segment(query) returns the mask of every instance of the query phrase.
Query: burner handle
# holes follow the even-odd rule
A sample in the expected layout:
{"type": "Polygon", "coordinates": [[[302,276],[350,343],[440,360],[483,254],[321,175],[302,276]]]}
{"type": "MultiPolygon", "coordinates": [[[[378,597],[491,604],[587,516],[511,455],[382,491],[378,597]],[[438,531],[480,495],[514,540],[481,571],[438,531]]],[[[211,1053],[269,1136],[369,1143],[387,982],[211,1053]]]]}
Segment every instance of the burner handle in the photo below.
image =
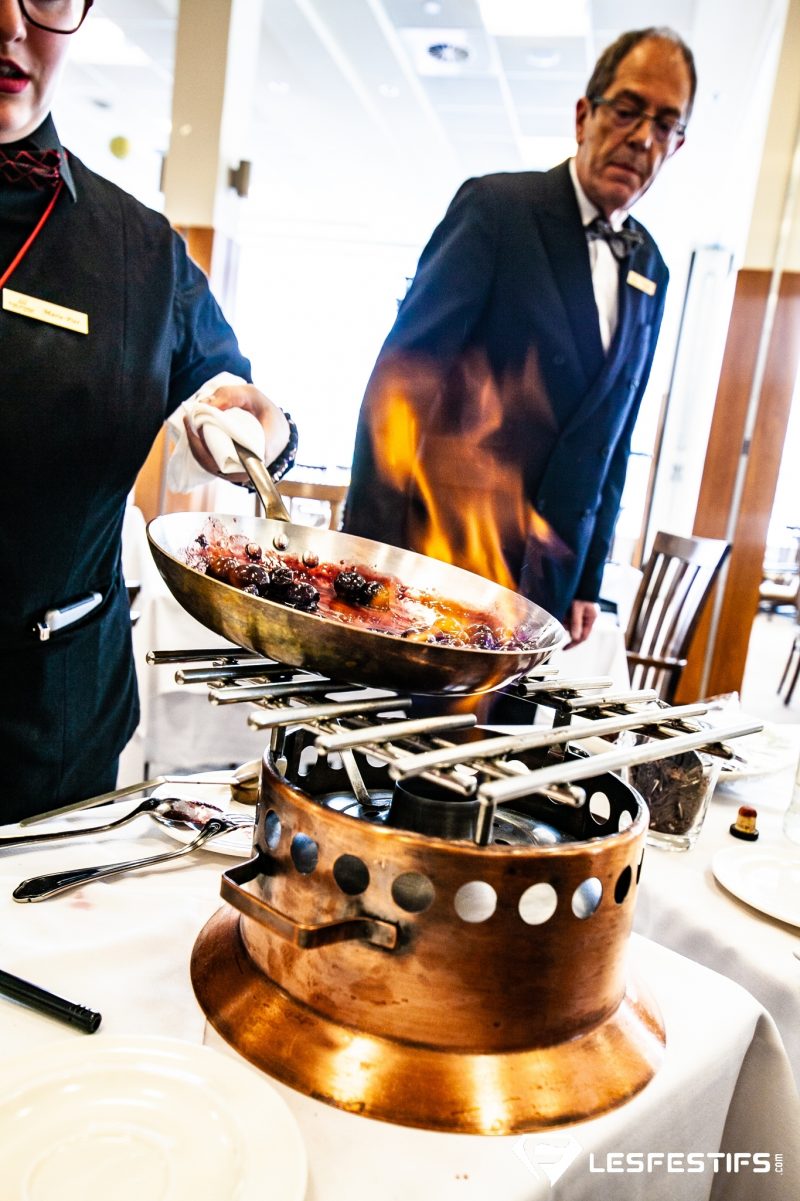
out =
{"type": "Polygon", "coordinates": [[[387,950],[394,950],[398,943],[399,930],[396,924],[366,916],[343,918],[332,922],[315,924],[298,922],[274,908],[261,898],[246,890],[242,885],[250,882],[264,871],[264,856],[258,855],[253,859],[223,872],[220,891],[222,898],[240,912],[301,949],[311,949],[344,941],[357,940],[367,942],[387,950]]]}

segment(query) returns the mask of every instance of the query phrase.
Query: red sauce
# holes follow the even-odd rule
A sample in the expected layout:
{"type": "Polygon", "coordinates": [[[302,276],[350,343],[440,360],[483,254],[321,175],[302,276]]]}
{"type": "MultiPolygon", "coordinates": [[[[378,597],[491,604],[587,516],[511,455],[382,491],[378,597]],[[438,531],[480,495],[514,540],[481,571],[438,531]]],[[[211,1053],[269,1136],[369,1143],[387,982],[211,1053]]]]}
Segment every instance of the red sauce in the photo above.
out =
{"type": "Polygon", "coordinates": [[[345,624],[421,642],[485,650],[520,650],[532,645],[535,636],[526,628],[508,629],[495,615],[472,609],[454,600],[410,588],[393,576],[382,575],[359,564],[320,562],[308,552],[301,558],[293,554],[265,551],[242,534],[229,534],[217,520],[211,519],[194,544],[183,553],[188,566],[255,595],[345,624]]]}

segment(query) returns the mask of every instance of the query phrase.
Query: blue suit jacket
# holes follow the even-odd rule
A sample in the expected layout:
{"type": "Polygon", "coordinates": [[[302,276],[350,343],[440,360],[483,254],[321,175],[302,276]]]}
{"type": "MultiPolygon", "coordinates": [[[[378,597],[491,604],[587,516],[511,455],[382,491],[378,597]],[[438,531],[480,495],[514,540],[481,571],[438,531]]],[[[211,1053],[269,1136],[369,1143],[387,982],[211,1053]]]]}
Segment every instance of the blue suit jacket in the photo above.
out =
{"type": "Polygon", "coordinates": [[[621,267],[618,328],[607,355],[602,348],[586,239],[566,162],[551,171],[498,174],[465,182],[422,254],[416,275],[372,372],[360,414],[345,521],[346,531],[448,559],[514,586],[561,619],[574,598],[595,601],[618,513],[633,429],[649,372],[662,316],[668,273],[651,235],[630,217],[627,225],[642,232],[645,241],[621,267]],[[631,271],[648,282],[653,294],[627,281],[631,271]]]}

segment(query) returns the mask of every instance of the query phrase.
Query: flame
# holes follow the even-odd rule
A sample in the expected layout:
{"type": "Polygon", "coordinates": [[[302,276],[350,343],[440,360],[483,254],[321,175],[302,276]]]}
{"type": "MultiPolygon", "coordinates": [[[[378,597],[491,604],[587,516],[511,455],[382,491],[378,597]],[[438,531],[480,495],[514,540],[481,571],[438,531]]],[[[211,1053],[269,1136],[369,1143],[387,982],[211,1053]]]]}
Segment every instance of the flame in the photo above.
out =
{"type": "MultiPolygon", "coordinates": [[[[402,497],[414,499],[407,544],[420,553],[456,565],[516,591],[519,586],[519,572],[528,547],[534,545],[549,554],[560,554],[561,539],[525,495],[525,466],[530,448],[521,444],[509,454],[507,430],[501,430],[515,398],[502,402],[494,379],[485,364],[461,364],[460,383],[455,406],[444,396],[438,369],[418,359],[395,364],[384,380],[373,407],[373,454],[384,482],[402,497]]],[[[515,391],[520,395],[541,395],[527,377],[515,391]]],[[[555,428],[548,404],[544,430],[555,428]]],[[[540,437],[542,426],[532,422],[529,427],[540,437]]]]}

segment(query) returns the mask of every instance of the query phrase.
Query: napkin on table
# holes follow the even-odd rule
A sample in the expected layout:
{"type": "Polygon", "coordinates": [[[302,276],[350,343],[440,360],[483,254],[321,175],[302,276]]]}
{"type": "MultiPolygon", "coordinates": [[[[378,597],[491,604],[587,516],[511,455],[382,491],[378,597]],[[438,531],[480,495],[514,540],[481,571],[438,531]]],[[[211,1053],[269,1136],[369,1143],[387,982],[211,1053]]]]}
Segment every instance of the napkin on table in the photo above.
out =
{"type": "Polygon", "coordinates": [[[240,473],[243,469],[232,439],[244,446],[263,460],[265,456],[265,432],[259,421],[252,413],[240,408],[221,410],[205,402],[219,387],[234,384],[246,384],[244,379],[223,371],[208,381],[170,416],[167,423],[177,441],[168,465],[167,483],[172,492],[186,492],[201,484],[206,484],[216,478],[200,466],[191,451],[183,420],[187,415],[196,431],[202,430],[209,451],[217,463],[221,472],[226,475],[240,473]]]}

